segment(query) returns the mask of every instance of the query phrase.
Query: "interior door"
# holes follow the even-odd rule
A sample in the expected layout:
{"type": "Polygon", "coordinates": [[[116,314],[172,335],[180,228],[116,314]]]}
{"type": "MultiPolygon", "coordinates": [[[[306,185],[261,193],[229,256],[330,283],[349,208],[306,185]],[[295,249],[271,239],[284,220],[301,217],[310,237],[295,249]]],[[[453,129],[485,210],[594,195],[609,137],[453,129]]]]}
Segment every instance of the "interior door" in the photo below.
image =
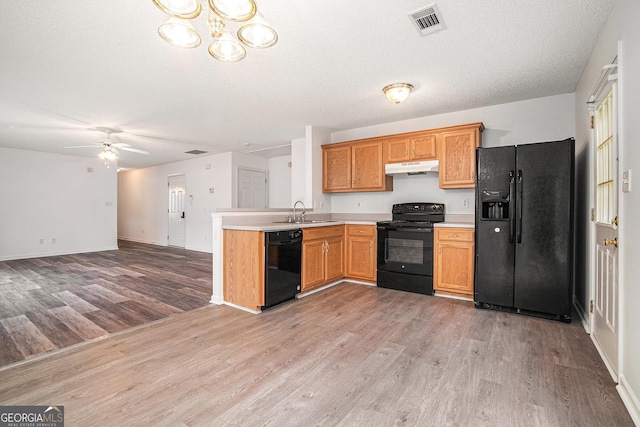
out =
{"type": "Polygon", "coordinates": [[[185,247],[185,204],[186,182],[185,175],[176,175],[168,177],[168,201],[169,205],[168,210],[169,219],[168,242],[169,246],[185,247]]]}
{"type": "Polygon", "coordinates": [[[618,342],[619,326],[618,322],[619,300],[618,265],[618,237],[617,228],[618,216],[617,179],[618,167],[616,119],[616,85],[614,84],[596,108],[593,123],[593,134],[595,151],[595,233],[596,237],[595,266],[595,287],[592,302],[592,333],[604,354],[615,378],[618,374],[618,342]]]}
{"type": "Polygon", "coordinates": [[[268,185],[267,172],[265,171],[252,170],[239,168],[238,171],[238,196],[237,198],[238,208],[268,208],[268,185]]]}

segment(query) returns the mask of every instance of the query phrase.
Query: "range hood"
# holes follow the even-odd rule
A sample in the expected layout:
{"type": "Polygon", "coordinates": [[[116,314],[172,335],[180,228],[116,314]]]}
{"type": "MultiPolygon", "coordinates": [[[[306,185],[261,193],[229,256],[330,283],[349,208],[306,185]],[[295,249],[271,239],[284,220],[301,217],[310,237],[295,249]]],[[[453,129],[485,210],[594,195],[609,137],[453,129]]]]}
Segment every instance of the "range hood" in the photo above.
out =
{"type": "Polygon", "coordinates": [[[430,160],[428,161],[424,161],[410,162],[387,164],[385,166],[385,175],[406,174],[424,174],[428,172],[433,172],[437,173],[439,168],[439,160],[430,160]]]}

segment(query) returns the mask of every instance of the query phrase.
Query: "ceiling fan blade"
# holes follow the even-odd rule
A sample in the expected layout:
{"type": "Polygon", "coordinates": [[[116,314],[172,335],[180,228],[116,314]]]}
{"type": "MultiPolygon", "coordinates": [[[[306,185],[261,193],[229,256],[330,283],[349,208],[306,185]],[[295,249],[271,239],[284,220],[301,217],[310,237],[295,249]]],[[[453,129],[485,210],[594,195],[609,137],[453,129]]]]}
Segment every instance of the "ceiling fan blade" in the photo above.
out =
{"type": "Polygon", "coordinates": [[[126,143],[112,143],[111,145],[114,147],[120,148],[127,147],[131,147],[131,145],[126,143]]]}
{"type": "Polygon", "coordinates": [[[136,153],[141,154],[148,154],[150,153],[146,151],[128,147],[118,146],[118,148],[122,150],[136,153]]]}
{"type": "Polygon", "coordinates": [[[83,146],[66,146],[63,148],[67,149],[82,148],[99,148],[102,146],[98,145],[87,145],[83,146]]]}

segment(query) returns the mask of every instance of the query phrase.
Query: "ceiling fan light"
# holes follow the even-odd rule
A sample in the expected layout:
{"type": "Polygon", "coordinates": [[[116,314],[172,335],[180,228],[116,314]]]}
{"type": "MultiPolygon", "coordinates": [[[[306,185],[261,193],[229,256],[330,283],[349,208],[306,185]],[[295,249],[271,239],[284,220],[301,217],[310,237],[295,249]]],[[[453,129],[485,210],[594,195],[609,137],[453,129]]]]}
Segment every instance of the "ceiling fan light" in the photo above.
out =
{"type": "Polygon", "coordinates": [[[210,8],[221,17],[227,20],[239,22],[246,21],[254,17],[257,11],[257,8],[254,0],[209,0],[210,8]]]}
{"type": "Polygon", "coordinates": [[[208,49],[210,55],[219,60],[226,62],[235,62],[244,58],[246,54],[246,49],[225,30],[219,38],[215,38],[213,42],[208,49]]]}
{"type": "Polygon", "coordinates": [[[394,83],[396,84],[391,84],[384,87],[383,91],[389,100],[394,103],[398,104],[403,101],[407,99],[413,87],[411,84],[405,83],[394,83]]]}
{"type": "Polygon", "coordinates": [[[154,4],[162,11],[167,14],[177,18],[190,19],[197,17],[201,12],[201,6],[199,0],[153,0],[154,4]]]}
{"type": "Polygon", "coordinates": [[[246,45],[255,48],[267,48],[272,46],[277,42],[278,38],[277,34],[273,28],[269,26],[265,19],[258,13],[251,22],[244,25],[238,30],[237,35],[239,40],[246,45]]]}
{"type": "Polygon", "coordinates": [[[107,148],[99,154],[99,158],[104,161],[107,162],[113,161],[117,160],[117,154],[111,148],[107,148]]]}
{"type": "Polygon", "coordinates": [[[170,18],[167,22],[159,27],[158,30],[159,35],[166,41],[171,44],[178,47],[191,48],[198,47],[201,43],[201,38],[191,23],[185,20],[177,18],[170,18]]]}

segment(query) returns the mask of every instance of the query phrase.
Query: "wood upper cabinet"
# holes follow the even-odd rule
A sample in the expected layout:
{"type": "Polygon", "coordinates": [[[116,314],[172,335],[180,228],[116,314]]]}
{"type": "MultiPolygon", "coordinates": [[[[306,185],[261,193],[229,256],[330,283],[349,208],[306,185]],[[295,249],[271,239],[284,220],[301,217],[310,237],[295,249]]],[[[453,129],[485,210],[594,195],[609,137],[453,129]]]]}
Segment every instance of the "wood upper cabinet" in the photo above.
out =
{"type": "Polygon", "coordinates": [[[346,277],[367,281],[375,282],[377,269],[376,260],[376,226],[364,225],[346,225],[346,277]]]}
{"type": "Polygon", "coordinates": [[[302,291],[305,292],[344,277],[344,226],[330,226],[310,228],[303,229],[302,259],[302,291]]]}
{"type": "Polygon", "coordinates": [[[435,228],[434,245],[434,290],[440,293],[473,298],[474,274],[474,230],[466,228],[435,228]]]}
{"type": "Polygon", "coordinates": [[[351,183],[352,179],[351,167],[352,163],[351,158],[351,146],[347,145],[343,145],[333,144],[334,145],[323,146],[323,191],[326,192],[350,191],[352,187],[351,183]]]}
{"type": "Polygon", "coordinates": [[[264,231],[223,230],[223,257],[224,261],[223,274],[223,292],[225,301],[253,310],[259,310],[264,304],[264,231]]]}
{"type": "Polygon", "coordinates": [[[481,122],[471,125],[461,126],[451,130],[445,131],[440,134],[439,149],[439,184],[440,188],[474,188],[476,177],[476,147],[481,146],[481,132],[485,129],[481,122]]]}
{"type": "Polygon", "coordinates": [[[323,192],[385,191],[392,191],[392,177],[385,175],[383,159],[383,150],[382,139],[363,140],[352,142],[326,145],[322,146],[323,154],[323,192]]]}
{"type": "Polygon", "coordinates": [[[385,140],[384,145],[385,164],[390,163],[398,163],[412,161],[433,160],[437,158],[437,133],[429,132],[414,132],[395,136],[385,140]]]}

